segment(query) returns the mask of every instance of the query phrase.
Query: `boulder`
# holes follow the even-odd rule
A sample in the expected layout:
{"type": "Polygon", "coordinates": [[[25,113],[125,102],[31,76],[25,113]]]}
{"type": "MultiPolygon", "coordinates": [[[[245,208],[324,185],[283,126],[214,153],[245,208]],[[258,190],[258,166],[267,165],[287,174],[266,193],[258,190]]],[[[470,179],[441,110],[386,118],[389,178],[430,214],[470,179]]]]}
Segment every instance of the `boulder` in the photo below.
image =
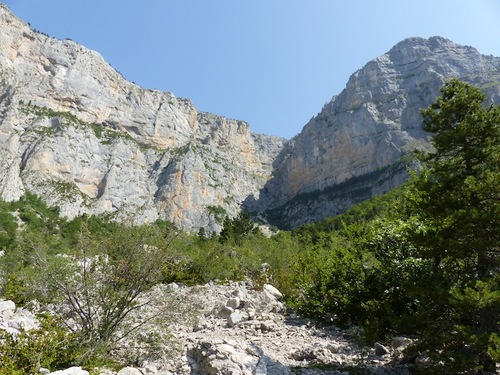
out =
{"type": "Polygon", "coordinates": [[[269,284],[264,284],[263,289],[264,292],[266,292],[275,298],[276,300],[281,301],[283,298],[283,296],[279,290],[273,286],[269,284]]]}
{"type": "Polygon", "coordinates": [[[38,328],[40,325],[34,314],[29,311],[22,308],[16,309],[15,302],[8,300],[0,301],[0,329],[14,336],[18,335],[21,330],[27,331],[38,328]]]}
{"type": "Polygon", "coordinates": [[[15,311],[16,307],[15,303],[13,301],[9,300],[4,300],[0,301],[0,319],[9,317],[13,315],[15,311]]]}
{"type": "Polygon", "coordinates": [[[273,361],[268,357],[264,355],[260,349],[242,342],[229,342],[227,340],[221,343],[213,342],[200,342],[195,346],[188,350],[188,355],[191,364],[191,374],[196,375],[216,375],[221,374],[244,375],[263,375],[267,374],[280,375],[290,375],[293,373],[286,367],[279,363],[273,361]]]}
{"type": "Polygon", "coordinates": [[[246,314],[245,314],[239,310],[237,310],[230,314],[230,315],[228,319],[228,325],[231,327],[233,327],[247,318],[246,314]]]}
{"type": "Polygon", "coordinates": [[[391,348],[394,349],[398,349],[402,348],[403,349],[412,343],[413,341],[412,339],[405,337],[397,336],[399,337],[394,337],[391,342],[391,348]]]}
{"type": "Polygon", "coordinates": [[[240,307],[241,301],[239,298],[235,297],[233,298],[231,298],[227,301],[226,306],[231,308],[233,309],[237,309],[240,307]]]}
{"type": "Polygon", "coordinates": [[[63,370],[56,371],[49,374],[50,375],[89,375],[89,372],[85,370],[84,370],[80,367],[73,367],[63,370]]]}
{"type": "Polygon", "coordinates": [[[123,368],[119,371],[118,371],[117,375],[143,375],[143,374],[139,369],[132,367],[126,367],[124,368],[123,368]]]}
{"type": "Polygon", "coordinates": [[[383,356],[388,354],[390,353],[389,349],[388,349],[383,345],[377,342],[374,344],[375,354],[379,356],[383,356]]]}

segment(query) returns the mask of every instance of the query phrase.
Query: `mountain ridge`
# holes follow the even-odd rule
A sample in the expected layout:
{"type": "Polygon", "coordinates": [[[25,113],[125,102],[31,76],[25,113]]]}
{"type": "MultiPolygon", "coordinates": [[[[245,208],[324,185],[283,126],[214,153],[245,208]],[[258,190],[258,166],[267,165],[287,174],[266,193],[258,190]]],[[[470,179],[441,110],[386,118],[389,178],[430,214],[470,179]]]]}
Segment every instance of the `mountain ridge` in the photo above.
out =
{"type": "Polygon", "coordinates": [[[174,94],[141,88],[126,80],[97,53],[68,40],[57,40],[34,31],[2,5],[0,12],[2,27],[0,34],[0,67],[2,80],[0,155],[5,162],[1,167],[0,193],[3,200],[17,200],[27,189],[41,196],[50,204],[61,206],[61,214],[70,218],[83,214],[114,214],[119,220],[150,221],[161,219],[171,221],[185,230],[195,230],[202,226],[211,231],[220,229],[220,217],[213,216],[213,212],[223,212],[234,216],[239,210],[240,202],[251,193],[256,194],[270,175],[270,162],[285,142],[283,138],[251,134],[248,123],[196,111],[190,100],[176,98],[174,94]]]}
{"type": "Polygon", "coordinates": [[[198,111],[190,100],[178,98],[172,93],[142,88],[127,80],[97,53],[69,40],[57,40],[35,31],[0,4],[0,155],[0,197],[5,200],[18,200],[26,190],[38,194],[49,204],[61,206],[61,214],[70,218],[83,214],[112,215],[115,219],[145,222],[161,219],[170,221],[184,230],[195,231],[203,226],[208,232],[220,231],[224,215],[234,216],[242,209],[267,217],[270,223],[285,228],[290,228],[338,214],[362,200],[387,192],[407,179],[406,165],[413,149],[429,149],[431,136],[423,131],[419,110],[429,105],[437,96],[446,79],[457,77],[484,88],[491,102],[500,102],[500,58],[482,55],[472,47],[458,45],[442,37],[405,39],[352,74],[342,92],[335,96],[307,123],[299,134],[290,140],[251,132],[247,122],[198,111]]]}
{"type": "MultiPolygon", "coordinates": [[[[345,89],[324,106],[320,113],[311,119],[301,132],[288,143],[277,157],[272,179],[266,184],[263,209],[275,217],[282,217],[273,224],[290,228],[338,214],[353,205],[374,195],[380,195],[399,185],[409,177],[406,171],[407,155],[417,149],[429,151],[431,134],[424,132],[420,111],[436,99],[442,86],[447,79],[458,78],[484,88],[491,103],[500,102],[500,58],[482,55],[472,47],[458,45],[442,37],[432,37],[428,39],[415,37],[405,39],[397,44],[386,53],[369,62],[350,77],[345,89]],[[362,186],[357,182],[371,175],[362,186]],[[349,192],[349,181],[354,184],[349,192]]],[[[253,206],[261,208],[258,203],[253,206]]]]}

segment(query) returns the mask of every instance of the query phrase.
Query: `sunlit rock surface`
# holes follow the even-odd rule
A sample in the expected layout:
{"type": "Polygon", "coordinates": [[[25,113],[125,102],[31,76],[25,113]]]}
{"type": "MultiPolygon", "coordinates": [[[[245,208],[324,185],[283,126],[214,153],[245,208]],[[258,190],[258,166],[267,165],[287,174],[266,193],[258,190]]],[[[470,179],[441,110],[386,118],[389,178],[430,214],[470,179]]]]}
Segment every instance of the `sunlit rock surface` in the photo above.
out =
{"type": "Polygon", "coordinates": [[[500,58],[482,55],[472,47],[458,45],[441,37],[406,39],[353,74],[342,92],[325,105],[321,111],[306,124],[301,133],[288,142],[281,138],[251,133],[248,123],[207,113],[199,113],[189,100],[177,98],[171,93],[144,89],[125,79],[98,54],[70,40],[57,40],[35,31],[16,17],[4,6],[0,6],[0,197],[6,201],[18,200],[27,190],[40,195],[48,204],[60,207],[62,215],[72,218],[82,214],[106,214],[118,220],[146,222],[162,219],[172,222],[184,230],[194,231],[203,226],[207,232],[219,231],[225,215],[233,216],[243,209],[267,218],[268,222],[283,228],[291,228],[341,213],[356,203],[390,190],[407,179],[407,165],[414,149],[429,149],[431,135],[424,132],[419,111],[434,101],[446,79],[456,77],[479,86],[486,91],[491,102],[500,102],[500,58]]]}
{"type": "Polygon", "coordinates": [[[325,105],[318,115],[312,118],[299,134],[286,146],[276,160],[272,179],[266,187],[265,204],[276,209],[269,212],[271,220],[285,227],[293,227],[334,215],[367,198],[384,193],[399,185],[407,178],[406,167],[411,152],[416,149],[429,149],[431,135],[424,132],[420,111],[436,99],[442,86],[447,79],[455,77],[478,86],[485,90],[491,102],[500,102],[500,58],[482,55],[472,47],[458,45],[440,36],[427,39],[411,38],[402,41],[385,54],[371,61],[351,76],[344,90],[325,105]]]}

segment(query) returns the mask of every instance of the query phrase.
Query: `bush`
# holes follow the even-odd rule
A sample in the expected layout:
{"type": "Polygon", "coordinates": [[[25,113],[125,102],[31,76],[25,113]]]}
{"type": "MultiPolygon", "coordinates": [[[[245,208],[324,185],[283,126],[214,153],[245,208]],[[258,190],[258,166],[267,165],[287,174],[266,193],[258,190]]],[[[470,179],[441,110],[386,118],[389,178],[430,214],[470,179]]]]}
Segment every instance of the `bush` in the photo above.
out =
{"type": "Polygon", "coordinates": [[[6,208],[0,207],[0,250],[5,250],[14,247],[16,236],[17,224],[14,220],[14,218],[6,208]]]}
{"type": "Polygon", "coordinates": [[[292,273],[296,290],[292,305],[301,313],[321,319],[328,317],[335,320],[337,324],[345,325],[359,318],[359,297],[364,287],[365,271],[363,267],[363,255],[354,248],[349,240],[335,233],[320,233],[315,236],[314,242],[304,246],[304,250],[300,253],[292,263],[292,273]]]}
{"type": "MultiPolygon", "coordinates": [[[[35,299],[43,303],[50,303],[57,307],[69,323],[74,334],[78,336],[78,346],[83,353],[82,363],[87,363],[89,359],[104,358],[117,343],[141,325],[142,321],[125,329],[123,324],[130,313],[138,309],[149,301],[139,301],[139,297],[152,286],[164,280],[161,266],[169,256],[168,249],[175,234],[175,230],[159,225],[129,227],[121,224],[114,224],[108,227],[100,227],[90,230],[85,220],[80,220],[79,225],[74,227],[66,226],[67,238],[57,235],[48,235],[42,228],[27,228],[21,233],[16,249],[6,253],[2,265],[4,278],[3,295],[21,305],[35,299]]],[[[144,316],[143,321],[154,317],[144,316]]],[[[89,220],[93,225],[95,220],[89,220]]]]}
{"type": "Polygon", "coordinates": [[[54,371],[59,369],[63,369],[79,364],[82,353],[79,346],[76,335],[70,332],[63,326],[59,320],[49,315],[42,315],[38,317],[42,327],[28,332],[23,331],[18,336],[14,336],[4,331],[0,331],[0,375],[21,375],[38,373],[41,367],[54,371]]]}

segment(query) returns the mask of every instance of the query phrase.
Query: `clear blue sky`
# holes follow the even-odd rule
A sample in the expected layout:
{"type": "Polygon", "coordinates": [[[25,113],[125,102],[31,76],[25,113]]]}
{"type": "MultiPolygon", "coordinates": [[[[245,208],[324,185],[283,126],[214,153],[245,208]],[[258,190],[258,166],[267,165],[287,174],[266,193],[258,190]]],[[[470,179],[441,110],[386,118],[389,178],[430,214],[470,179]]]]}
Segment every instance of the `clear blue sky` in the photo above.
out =
{"type": "Polygon", "coordinates": [[[101,53],[107,61],[128,79],[144,87],[173,92],[177,96],[191,99],[197,109],[249,122],[253,132],[291,137],[299,133],[308,120],[319,112],[323,104],[342,91],[350,75],[370,60],[388,51],[393,45],[407,37],[440,35],[460,44],[471,45],[484,54],[500,55],[500,0],[494,0],[271,0],[3,0],[5,4],[19,17],[41,31],[60,39],[69,38],[101,53]]]}

